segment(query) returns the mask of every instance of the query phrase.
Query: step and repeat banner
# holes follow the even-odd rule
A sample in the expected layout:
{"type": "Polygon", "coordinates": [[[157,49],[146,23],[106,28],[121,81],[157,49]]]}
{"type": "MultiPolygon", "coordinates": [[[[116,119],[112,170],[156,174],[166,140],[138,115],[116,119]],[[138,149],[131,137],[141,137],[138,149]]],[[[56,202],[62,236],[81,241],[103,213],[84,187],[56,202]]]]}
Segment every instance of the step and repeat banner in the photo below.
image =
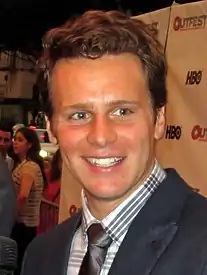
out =
{"type": "MultiPolygon", "coordinates": [[[[158,143],[157,150],[157,158],[163,167],[174,167],[187,182],[205,196],[207,196],[207,170],[206,166],[207,144],[207,108],[204,107],[207,105],[207,81],[206,77],[207,65],[207,1],[203,1],[194,3],[182,5],[175,4],[171,7],[152,12],[134,17],[141,19],[152,27],[157,28],[160,41],[165,47],[169,66],[169,70],[167,80],[168,91],[167,118],[165,135],[162,140],[158,143]]],[[[81,189],[79,184],[69,173],[64,166],[62,176],[61,197],[60,204],[59,221],[61,222],[78,211],[81,205],[80,197],[81,189]]]]}
{"type": "Polygon", "coordinates": [[[158,158],[164,167],[175,167],[184,179],[193,187],[199,190],[203,195],[207,196],[207,169],[206,165],[207,147],[207,80],[206,76],[207,68],[207,0],[189,4],[172,6],[166,47],[166,51],[169,67],[167,82],[168,90],[167,123],[165,137],[160,143],[157,149],[158,158]]]}
{"type": "Polygon", "coordinates": [[[158,33],[158,37],[163,46],[167,45],[166,44],[166,41],[168,30],[169,21],[170,17],[170,9],[172,8],[168,7],[170,8],[166,8],[159,10],[147,13],[138,16],[132,17],[135,19],[139,19],[146,23],[147,24],[152,28],[153,28],[157,29],[158,33]]]}
{"type": "Polygon", "coordinates": [[[59,222],[63,221],[67,218],[77,213],[79,210],[81,206],[81,187],[79,183],[69,172],[63,163],[62,179],[61,184],[60,204],[59,211],[59,222]]]}

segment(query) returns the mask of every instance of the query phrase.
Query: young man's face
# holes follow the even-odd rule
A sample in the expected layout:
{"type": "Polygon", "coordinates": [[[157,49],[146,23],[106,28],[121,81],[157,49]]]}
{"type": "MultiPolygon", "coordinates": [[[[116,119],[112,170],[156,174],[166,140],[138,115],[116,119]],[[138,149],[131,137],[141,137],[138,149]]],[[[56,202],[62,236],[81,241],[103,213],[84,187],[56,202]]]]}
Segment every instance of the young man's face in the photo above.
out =
{"type": "Polygon", "coordinates": [[[12,137],[11,132],[4,131],[0,129],[0,151],[3,155],[4,156],[5,156],[8,150],[12,144],[12,137]]]}
{"type": "Polygon", "coordinates": [[[162,109],[155,122],[146,79],[141,63],[136,56],[129,54],[110,55],[94,60],[85,59],[61,60],[56,64],[51,77],[51,90],[54,109],[53,124],[53,131],[56,136],[63,155],[64,162],[73,175],[77,178],[85,190],[88,199],[111,201],[116,200],[121,202],[139,186],[152,169],[154,161],[154,151],[155,141],[162,136],[164,129],[164,113],[162,109]]]}

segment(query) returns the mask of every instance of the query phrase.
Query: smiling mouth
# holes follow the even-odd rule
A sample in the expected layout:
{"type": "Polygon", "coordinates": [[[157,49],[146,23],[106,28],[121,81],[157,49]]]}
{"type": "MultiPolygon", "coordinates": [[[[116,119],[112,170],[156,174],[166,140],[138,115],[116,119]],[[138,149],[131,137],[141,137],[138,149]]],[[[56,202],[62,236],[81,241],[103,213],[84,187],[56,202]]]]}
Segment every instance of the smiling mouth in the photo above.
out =
{"type": "Polygon", "coordinates": [[[125,158],[126,157],[119,157],[103,158],[95,158],[89,157],[91,158],[83,158],[92,165],[94,166],[106,168],[114,166],[122,162],[125,158]]]}

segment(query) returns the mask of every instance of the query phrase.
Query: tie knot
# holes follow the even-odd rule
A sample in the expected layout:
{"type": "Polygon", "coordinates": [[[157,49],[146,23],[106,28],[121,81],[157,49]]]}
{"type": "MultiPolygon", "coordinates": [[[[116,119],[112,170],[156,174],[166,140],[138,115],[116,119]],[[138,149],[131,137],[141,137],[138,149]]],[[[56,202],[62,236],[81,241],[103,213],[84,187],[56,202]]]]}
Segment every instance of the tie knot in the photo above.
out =
{"type": "Polygon", "coordinates": [[[89,244],[92,245],[98,246],[103,248],[105,247],[109,247],[112,241],[110,237],[105,231],[100,223],[94,223],[89,227],[87,231],[88,241],[89,244]]]}

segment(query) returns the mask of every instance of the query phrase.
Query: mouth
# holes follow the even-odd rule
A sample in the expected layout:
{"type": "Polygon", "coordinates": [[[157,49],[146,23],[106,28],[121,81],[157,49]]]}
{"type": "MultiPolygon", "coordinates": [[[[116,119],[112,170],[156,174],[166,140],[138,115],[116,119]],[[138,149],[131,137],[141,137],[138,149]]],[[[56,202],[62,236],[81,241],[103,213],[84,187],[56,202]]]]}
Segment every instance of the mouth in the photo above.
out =
{"type": "Polygon", "coordinates": [[[118,157],[102,158],[91,157],[87,158],[84,158],[85,160],[93,166],[103,168],[108,168],[116,165],[121,163],[125,158],[126,157],[118,157]]]}

